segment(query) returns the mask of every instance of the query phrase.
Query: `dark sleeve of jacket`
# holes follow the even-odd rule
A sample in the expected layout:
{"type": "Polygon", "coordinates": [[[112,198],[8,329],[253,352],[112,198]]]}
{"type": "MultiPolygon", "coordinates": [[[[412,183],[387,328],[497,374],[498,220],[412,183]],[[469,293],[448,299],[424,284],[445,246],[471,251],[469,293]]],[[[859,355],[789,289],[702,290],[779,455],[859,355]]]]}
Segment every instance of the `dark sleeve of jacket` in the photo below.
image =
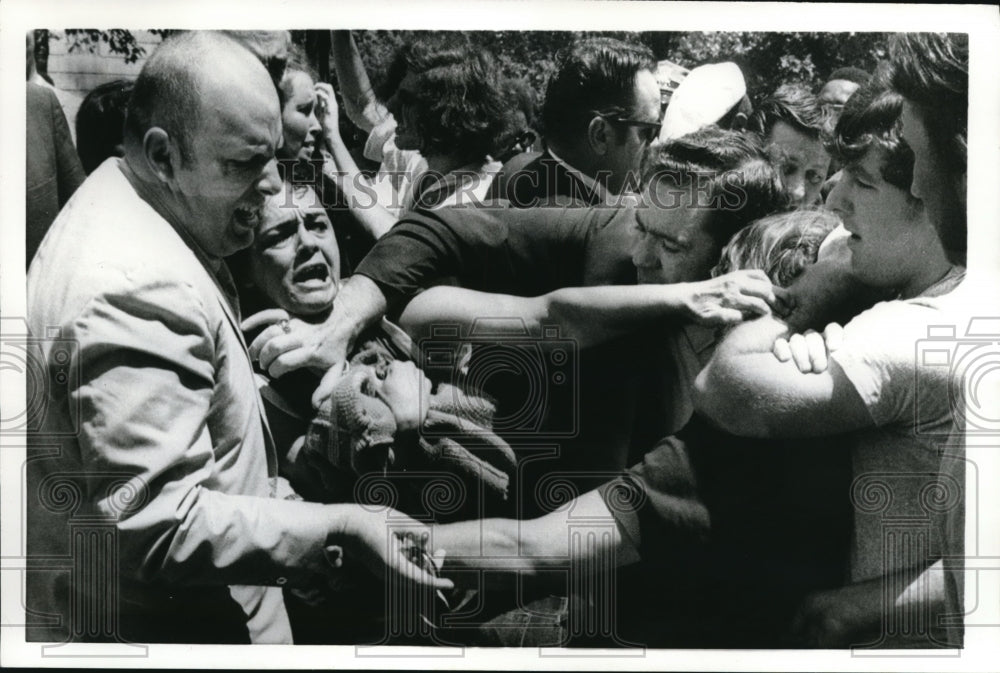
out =
{"type": "Polygon", "coordinates": [[[605,484],[599,490],[623,535],[634,545],[644,559],[651,558],[662,550],[703,543],[707,540],[710,522],[709,511],[699,493],[695,468],[687,443],[676,436],[669,436],[660,441],[638,464],[631,468],[621,477],[605,484]]]}
{"type": "Polygon", "coordinates": [[[583,285],[588,243],[598,219],[608,219],[615,214],[607,209],[580,209],[558,208],[512,209],[499,206],[457,207],[412,213],[402,219],[381,239],[358,266],[356,272],[376,281],[391,301],[411,298],[423,289],[440,284],[450,284],[481,291],[528,296],[535,296],[563,287],[583,285]]]}
{"type": "Polygon", "coordinates": [[[26,175],[26,242],[27,262],[31,261],[37,248],[55,217],[86,177],[72,141],[66,119],[57,98],[50,89],[27,82],[26,175]]]}

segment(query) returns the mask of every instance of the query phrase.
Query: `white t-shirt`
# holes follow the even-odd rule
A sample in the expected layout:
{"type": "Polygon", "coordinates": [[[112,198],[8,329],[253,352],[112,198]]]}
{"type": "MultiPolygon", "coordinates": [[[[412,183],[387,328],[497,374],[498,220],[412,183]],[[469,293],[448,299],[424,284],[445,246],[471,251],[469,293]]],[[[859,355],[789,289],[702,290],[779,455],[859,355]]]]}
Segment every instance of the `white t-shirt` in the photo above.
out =
{"type": "Polygon", "coordinates": [[[951,368],[938,361],[951,342],[938,347],[932,340],[940,326],[954,325],[959,318],[947,296],[964,278],[964,269],[956,267],[919,297],[880,303],[845,325],[844,345],[830,356],[848,377],[867,407],[876,427],[853,434],[852,457],[854,478],[851,494],[856,519],[850,566],[852,582],[862,581],[908,569],[922,569],[941,556],[947,541],[942,533],[944,517],[963,507],[963,489],[947,488],[940,478],[942,449],[955,429],[950,396],[951,368]]]}

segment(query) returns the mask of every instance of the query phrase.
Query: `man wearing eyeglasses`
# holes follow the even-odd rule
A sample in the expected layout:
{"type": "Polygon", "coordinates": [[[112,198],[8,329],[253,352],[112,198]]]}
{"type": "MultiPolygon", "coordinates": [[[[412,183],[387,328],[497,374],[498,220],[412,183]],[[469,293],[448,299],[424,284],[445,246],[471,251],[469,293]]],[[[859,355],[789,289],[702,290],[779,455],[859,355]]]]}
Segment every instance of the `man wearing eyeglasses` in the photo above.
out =
{"type": "Polygon", "coordinates": [[[522,157],[515,157],[496,180],[489,195],[511,202],[514,207],[523,208],[551,205],[591,206],[620,203],[620,196],[638,190],[638,173],[643,152],[657,135],[660,127],[660,90],[653,72],[656,64],[652,52],[644,46],[606,38],[594,38],[576,42],[558,57],[558,70],[548,84],[542,115],[546,151],[525,165],[522,157]]]}

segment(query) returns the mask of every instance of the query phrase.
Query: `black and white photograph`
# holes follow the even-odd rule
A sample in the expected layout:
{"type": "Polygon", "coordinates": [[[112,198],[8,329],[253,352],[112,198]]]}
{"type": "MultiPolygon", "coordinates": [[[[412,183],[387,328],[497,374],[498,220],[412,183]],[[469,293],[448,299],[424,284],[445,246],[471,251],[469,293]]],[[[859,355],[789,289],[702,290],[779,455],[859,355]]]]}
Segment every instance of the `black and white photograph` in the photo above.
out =
{"type": "Polygon", "coordinates": [[[991,670],[1000,658],[1000,110],[1000,8],[990,5],[606,2],[164,2],[154,5],[12,1],[1,5],[3,85],[0,305],[3,606],[0,651],[3,666],[687,670],[991,670]]]}

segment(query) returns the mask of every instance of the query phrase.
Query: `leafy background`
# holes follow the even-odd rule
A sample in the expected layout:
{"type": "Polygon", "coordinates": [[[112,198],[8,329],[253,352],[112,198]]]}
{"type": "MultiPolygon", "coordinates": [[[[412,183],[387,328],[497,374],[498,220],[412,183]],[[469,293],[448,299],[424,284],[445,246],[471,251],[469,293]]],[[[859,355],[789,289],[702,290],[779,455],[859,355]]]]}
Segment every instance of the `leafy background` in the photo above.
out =
{"type": "MultiPolygon", "coordinates": [[[[733,61],[740,66],[746,78],[751,99],[756,103],[782,83],[801,83],[816,91],[832,71],[842,66],[853,65],[872,72],[879,61],[885,58],[889,34],[869,32],[826,33],[786,32],[611,32],[546,31],[464,31],[469,40],[491,51],[499,59],[508,75],[521,78],[528,83],[538,101],[542,100],[546,81],[555,68],[554,59],[559,50],[580,37],[603,35],[648,45],[658,60],[667,59],[688,68],[710,62],[733,61]]],[[[371,79],[377,90],[396,49],[406,41],[426,33],[421,31],[355,30],[355,38],[371,79]]],[[[130,64],[147,55],[129,30],[68,29],[64,32],[70,51],[95,51],[102,44],[130,64]]],[[[303,47],[309,59],[323,78],[335,81],[330,64],[330,32],[325,30],[296,30],[291,32],[294,41],[303,47]]],[[[36,31],[36,59],[39,71],[44,74],[48,50],[49,31],[36,31]]],[[[363,145],[364,137],[343,118],[341,127],[348,145],[363,145]]],[[[165,36],[174,31],[153,29],[154,34],[165,36]]]]}

